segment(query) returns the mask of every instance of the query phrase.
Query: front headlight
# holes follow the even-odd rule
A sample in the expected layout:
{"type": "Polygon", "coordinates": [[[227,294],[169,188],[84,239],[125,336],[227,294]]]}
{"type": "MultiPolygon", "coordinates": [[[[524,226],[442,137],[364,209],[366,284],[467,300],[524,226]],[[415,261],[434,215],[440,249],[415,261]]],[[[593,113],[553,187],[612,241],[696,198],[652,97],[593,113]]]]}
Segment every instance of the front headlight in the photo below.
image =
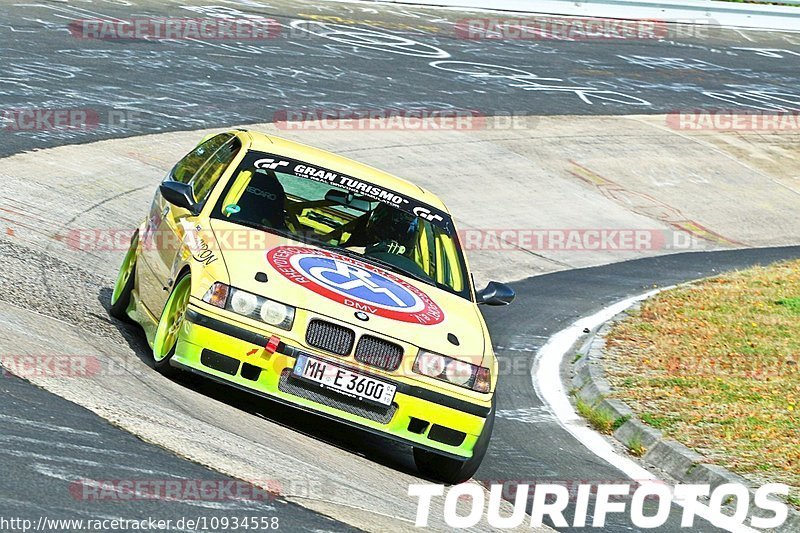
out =
{"type": "Polygon", "coordinates": [[[444,357],[433,353],[421,351],[420,352],[416,360],[414,368],[417,372],[430,377],[439,378],[446,367],[446,361],[444,357]]]}
{"type": "Polygon", "coordinates": [[[291,330],[295,314],[295,308],[276,301],[219,283],[214,283],[202,299],[207,303],[226,309],[235,313],[255,320],[259,320],[276,327],[287,330],[291,330]]]}
{"type": "Polygon", "coordinates": [[[473,379],[474,375],[473,366],[468,363],[456,360],[452,360],[447,365],[445,371],[445,377],[450,382],[460,386],[468,386],[467,384],[473,379]]]}
{"type": "Polygon", "coordinates": [[[413,370],[417,373],[454,384],[458,386],[484,393],[489,393],[491,386],[491,374],[489,369],[427,351],[421,349],[414,363],[413,370]]]}
{"type": "Polygon", "coordinates": [[[258,297],[254,294],[234,289],[233,288],[229,303],[230,310],[238,314],[246,316],[252,316],[257,309],[259,305],[258,297]]]}
{"type": "Polygon", "coordinates": [[[294,313],[294,308],[290,307],[278,302],[271,300],[265,300],[259,312],[260,318],[266,323],[286,329],[291,329],[291,325],[293,321],[294,313]],[[288,322],[288,327],[282,326],[288,322]]]}

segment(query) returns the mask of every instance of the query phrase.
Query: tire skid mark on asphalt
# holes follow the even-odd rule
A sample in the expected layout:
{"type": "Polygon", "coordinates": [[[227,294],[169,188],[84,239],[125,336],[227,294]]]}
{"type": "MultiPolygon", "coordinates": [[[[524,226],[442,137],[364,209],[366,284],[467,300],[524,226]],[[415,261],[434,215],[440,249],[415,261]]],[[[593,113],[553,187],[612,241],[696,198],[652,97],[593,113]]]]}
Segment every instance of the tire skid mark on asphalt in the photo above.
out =
{"type": "Polygon", "coordinates": [[[72,223],[82,216],[111,202],[117,200],[130,194],[152,188],[150,185],[144,185],[142,186],[125,190],[103,199],[78,212],[65,222],[58,226],[58,231],[60,231],[71,226],[72,223]]]}
{"type": "MultiPolygon", "coordinates": [[[[106,463],[90,460],[67,456],[51,455],[22,450],[0,449],[0,454],[14,457],[46,461],[53,461],[79,465],[89,467],[104,467],[106,463]]],[[[158,471],[136,467],[131,467],[124,465],[115,465],[115,467],[132,472],[151,475],[169,476],[169,472],[158,471]]]]}
{"type": "Polygon", "coordinates": [[[493,348],[498,351],[536,352],[545,342],[548,338],[547,336],[531,334],[516,334],[518,335],[513,335],[508,338],[508,343],[502,345],[498,344],[493,348]]]}
{"type": "MultiPolygon", "coordinates": [[[[249,507],[264,512],[269,512],[274,511],[274,506],[264,504],[264,502],[254,502],[242,499],[233,499],[229,502],[196,500],[181,498],[169,498],[170,503],[178,503],[194,507],[220,511],[243,511],[242,506],[249,507]]],[[[43,476],[71,484],[86,478],[79,472],[75,472],[64,468],[52,467],[44,463],[34,463],[31,468],[37,473],[43,476]]],[[[124,489],[110,485],[103,488],[104,493],[108,491],[112,493],[119,494],[121,498],[128,497],[124,489]]],[[[179,481],[183,479],[170,475],[168,479],[179,481]]],[[[114,481],[112,480],[102,480],[105,481],[114,481]]]]}
{"type": "MultiPolygon", "coordinates": [[[[500,235],[496,238],[505,245],[510,247],[519,252],[535,257],[562,268],[573,268],[573,266],[563,261],[544,255],[533,250],[524,248],[516,243],[510,241],[505,237],[500,235]]],[[[468,223],[460,217],[455,217],[455,221],[462,230],[476,229],[480,229],[468,223]]]]}
{"type": "Polygon", "coordinates": [[[745,247],[747,244],[728,238],[687,217],[678,209],[657,199],[649,194],[629,189],[571,159],[569,173],[597,189],[607,198],[629,209],[633,212],[652,219],[665,223],[674,228],[716,245],[745,247]]]}
{"type": "Polygon", "coordinates": [[[506,420],[528,424],[539,424],[543,422],[555,422],[556,418],[552,411],[546,406],[535,406],[533,407],[497,410],[497,416],[506,420]]]}
{"type": "Polygon", "coordinates": [[[95,437],[99,436],[99,433],[91,431],[77,429],[65,426],[61,426],[44,422],[29,420],[3,414],[0,414],[0,421],[42,429],[53,432],[73,434],[88,435],[95,437]]]}
{"type": "Polygon", "coordinates": [[[0,435],[0,441],[8,444],[21,443],[37,445],[46,444],[64,450],[74,450],[99,454],[102,455],[127,456],[131,456],[132,454],[118,451],[113,449],[99,448],[94,446],[84,445],[62,442],[58,442],[51,440],[46,441],[41,439],[11,435],[0,435]]]}

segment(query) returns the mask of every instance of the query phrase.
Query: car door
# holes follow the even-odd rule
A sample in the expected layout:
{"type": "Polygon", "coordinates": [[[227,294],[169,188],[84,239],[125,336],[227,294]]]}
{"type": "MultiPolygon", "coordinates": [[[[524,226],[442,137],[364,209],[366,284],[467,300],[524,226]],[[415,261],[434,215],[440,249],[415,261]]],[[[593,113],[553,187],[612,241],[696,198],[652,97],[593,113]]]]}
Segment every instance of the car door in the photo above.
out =
{"type": "MultiPolygon", "coordinates": [[[[174,282],[175,267],[184,237],[182,222],[195,216],[191,211],[169,204],[158,191],[151,207],[142,241],[142,258],[143,266],[147,271],[140,281],[139,288],[144,304],[154,316],[159,317],[174,282]]],[[[240,147],[239,139],[229,134],[220,134],[203,142],[176,164],[166,179],[192,185],[195,201],[198,206],[202,206],[218,180],[235,157],[240,147]]]]}

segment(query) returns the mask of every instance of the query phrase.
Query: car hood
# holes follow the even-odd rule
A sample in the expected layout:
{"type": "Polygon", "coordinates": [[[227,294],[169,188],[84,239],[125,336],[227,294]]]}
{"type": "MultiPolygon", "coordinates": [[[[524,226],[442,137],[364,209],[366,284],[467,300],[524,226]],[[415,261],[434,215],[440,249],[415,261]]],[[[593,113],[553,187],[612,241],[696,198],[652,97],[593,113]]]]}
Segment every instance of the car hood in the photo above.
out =
{"type": "Polygon", "coordinates": [[[210,222],[213,234],[229,274],[232,286],[299,308],[414,345],[427,350],[476,363],[482,361],[486,350],[485,325],[476,305],[456,295],[378,266],[319,247],[266,232],[215,219],[210,222]],[[267,282],[255,280],[259,272],[266,274],[267,282]]]}

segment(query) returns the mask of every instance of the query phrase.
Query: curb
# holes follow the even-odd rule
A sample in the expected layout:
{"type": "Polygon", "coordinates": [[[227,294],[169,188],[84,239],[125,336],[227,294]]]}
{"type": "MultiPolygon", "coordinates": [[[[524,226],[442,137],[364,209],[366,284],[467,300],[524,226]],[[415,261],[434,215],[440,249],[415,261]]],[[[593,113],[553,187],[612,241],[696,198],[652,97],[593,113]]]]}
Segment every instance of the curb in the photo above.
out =
{"type": "Polygon", "coordinates": [[[718,26],[766,30],[800,31],[800,8],[792,6],[727,2],[711,0],[537,0],[430,0],[387,0],[393,3],[415,5],[425,7],[438,7],[503,11],[538,14],[604,18],[631,20],[662,20],[668,22],[689,22],[718,26]]]}
{"type": "MultiPolygon", "coordinates": [[[[573,364],[572,385],[577,397],[595,408],[608,412],[615,420],[624,421],[613,433],[613,437],[625,448],[634,440],[638,440],[647,451],[639,458],[649,466],[662,470],[681,483],[710,485],[712,490],[725,483],[736,483],[749,487],[752,502],[755,492],[752,483],[743,477],[717,465],[708,464],[702,455],[675,441],[664,438],[662,432],[645,424],[638,419],[628,405],[619,400],[606,398],[611,392],[611,387],[605,376],[603,361],[605,354],[605,338],[614,324],[628,317],[631,311],[640,309],[642,302],[638,302],[605,323],[589,335],[577,352],[581,356],[573,364]]],[[[789,506],[788,518],[781,527],[773,531],[788,533],[800,531],[800,512],[789,506]]],[[[754,516],[772,517],[771,513],[759,513],[757,507],[754,516]]]]}

